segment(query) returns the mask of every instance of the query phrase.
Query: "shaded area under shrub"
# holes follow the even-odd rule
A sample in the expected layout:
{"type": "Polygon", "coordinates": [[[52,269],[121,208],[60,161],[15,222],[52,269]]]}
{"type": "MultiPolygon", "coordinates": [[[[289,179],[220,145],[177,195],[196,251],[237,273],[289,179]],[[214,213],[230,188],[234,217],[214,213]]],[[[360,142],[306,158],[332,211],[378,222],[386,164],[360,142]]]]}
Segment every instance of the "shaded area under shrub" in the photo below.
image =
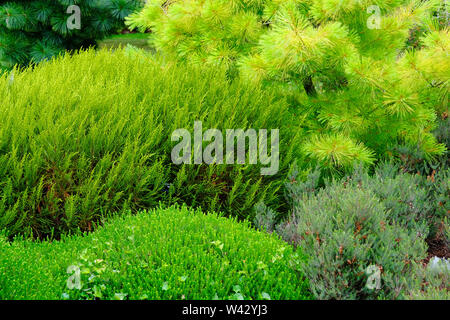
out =
{"type": "Polygon", "coordinates": [[[287,173],[289,164],[299,156],[297,146],[302,133],[290,116],[286,102],[279,98],[270,90],[264,90],[236,81],[230,84],[223,69],[181,66],[158,59],[121,50],[115,52],[90,50],[73,56],[67,55],[21,72],[4,75],[0,79],[0,206],[0,229],[7,229],[9,235],[30,234],[41,238],[78,229],[87,230],[106,212],[136,211],[154,207],[161,201],[166,204],[181,203],[247,218],[255,203],[260,200],[276,207],[285,205],[278,200],[283,176],[287,173]],[[217,128],[223,132],[227,129],[280,129],[280,172],[273,176],[261,176],[261,165],[174,165],[171,160],[171,150],[177,143],[170,140],[175,129],[185,128],[193,134],[193,127],[196,120],[203,122],[203,130],[217,128]]]}

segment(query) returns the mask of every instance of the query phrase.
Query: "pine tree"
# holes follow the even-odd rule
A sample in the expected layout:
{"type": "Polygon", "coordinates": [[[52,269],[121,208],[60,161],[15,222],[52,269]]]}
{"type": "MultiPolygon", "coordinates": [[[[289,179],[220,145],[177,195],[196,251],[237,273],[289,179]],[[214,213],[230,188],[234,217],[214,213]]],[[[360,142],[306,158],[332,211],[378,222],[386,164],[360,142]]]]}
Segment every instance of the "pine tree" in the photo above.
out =
{"type": "Polygon", "coordinates": [[[241,77],[257,84],[279,87],[281,95],[289,97],[295,107],[294,113],[310,136],[302,147],[307,156],[331,168],[350,166],[354,160],[371,164],[377,158],[395,155],[400,146],[419,150],[425,160],[445,152],[446,148],[437,142],[431,132],[435,126],[435,118],[447,112],[450,68],[448,16],[437,18],[435,13],[445,11],[444,0],[264,0],[149,0],[142,11],[127,18],[127,23],[131,28],[152,29],[151,42],[159,51],[190,63],[228,65],[231,75],[238,73],[241,77]],[[421,30],[413,46],[407,44],[414,27],[421,30]]]}
{"type": "Polygon", "coordinates": [[[38,62],[56,55],[66,49],[71,50],[89,46],[95,44],[95,40],[100,39],[109,33],[113,32],[123,24],[123,19],[142,5],[141,0],[39,0],[35,1],[23,0],[15,1],[0,1],[0,67],[9,69],[17,64],[24,65],[31,61],[38,62]]]}

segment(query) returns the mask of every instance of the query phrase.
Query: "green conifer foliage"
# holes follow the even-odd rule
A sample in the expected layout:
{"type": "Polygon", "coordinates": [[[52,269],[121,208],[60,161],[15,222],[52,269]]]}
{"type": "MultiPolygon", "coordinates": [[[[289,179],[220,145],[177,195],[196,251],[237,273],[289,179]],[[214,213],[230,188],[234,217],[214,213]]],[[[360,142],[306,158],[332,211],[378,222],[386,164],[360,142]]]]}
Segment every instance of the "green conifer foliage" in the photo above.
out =
{"type": "Polygon", "coordinates": [[[65,49],[76,49],[94,44],[95,40],[103,37],[123,24],[123,19],[131,13],[140,8],[141,0],[39,0],[35,1],[23,0],[16,1],[0,1],[0,68],[9,69],[16,64],[24,65],[31,61],[38,62],[56,55],[65,49]],[[75,16],[79,11],[79,19],[75,16]]]}
{"type": "Polygon", "coordinates": [[[394,155],[398,145],[421,151],[424,158],[429,159],[445,152],[446,148],[437,142],[431,132],[435,126],[435,119],[448,110],[450,63],[448,56],[450,41],[448,23],[435,15],[445,9],[443,0],[347,0],[149,0],[143,10],[128,17],[127,22],[131,28],[152,29],[151,43],[160,51],[195,64],[228,65],[231,76],[238,72],[240,76],[250,82],[278,87],[281,94],[288,96],[295,106],[295,115],[311,135],[302,147],[309,157],[329,167],[349,167],[354,160],[372,164],[376,158],[394,155]],[[420,28],[419,45],[412,47],[407,45],[412,28],[420,28]]]}

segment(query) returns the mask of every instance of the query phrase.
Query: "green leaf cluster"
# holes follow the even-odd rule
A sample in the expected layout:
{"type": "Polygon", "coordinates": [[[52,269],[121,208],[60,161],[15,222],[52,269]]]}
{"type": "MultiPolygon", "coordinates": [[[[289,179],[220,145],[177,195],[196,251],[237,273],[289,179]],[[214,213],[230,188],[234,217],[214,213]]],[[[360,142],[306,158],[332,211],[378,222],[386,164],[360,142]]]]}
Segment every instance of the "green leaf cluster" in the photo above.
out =
{"type": "Polygon", "coordinates": [[[132,15],[126,19],[131,28],[152,29],[150,41],[160,51],[192,64],[226,65],[230,78],[237,74],[246,81],[278,89],[281,95],[290,97],[294,115],[310,135],[301,146],[312,160],[322,165],[336,168],[351,167],[353,160],[371,164],[377,159],[395,156],[398,145],[418,149],[429,160],[446,152],[445,146],[437,142],[432,133],[436,125],[436,118],[448,111],[448,101],[450,66],[449,53],[450,39],[448,26],[437,15],[446,3],[440,0],[383,0],[375,2],[379,11],[379,16],[370,11],[374,2],[365,0],[346,1],[336,0],[198,0],[172,1],[150,0],[141,12],[132,15]],[[410,30],[419,27],[424,31],[417,38],[421,45],[407,48],[406,44],[410,36],[410,30]],[[375,25],[369,24],[375,18],[375,25]]]}
{"type": "Polygon", "coordinates": [[[293,248],[273,235],[256,231],[247,223],[239,223],[233,219],[223,218],[213,213],[205,214],[182,207],[140,212],[136,215],[117,217],[89,235],[66,236],[60,241],[50,241],[35,242],[18,239],[10,243],[0,236],[0,299],[45,299],[160,300],[190,300],[235,299],[238,294],[240,298],[248,300],[259,299],[311,299],[306,280],[291,267],[305,258],[300,251],[293,252],[293,248]],[[79,270],[79,283],[75,278],[79,270]]]}

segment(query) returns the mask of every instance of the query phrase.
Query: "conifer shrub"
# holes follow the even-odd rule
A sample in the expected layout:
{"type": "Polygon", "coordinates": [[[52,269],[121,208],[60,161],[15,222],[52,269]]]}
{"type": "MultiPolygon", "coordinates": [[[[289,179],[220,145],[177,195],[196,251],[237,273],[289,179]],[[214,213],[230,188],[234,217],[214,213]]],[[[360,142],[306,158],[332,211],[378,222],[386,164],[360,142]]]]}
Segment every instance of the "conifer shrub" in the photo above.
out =
{"type": "Polygon", "coordinates": [[[125,17],[142,7],[143,1],[139,0],[35,0],[1,0],[0,5],[0,68],[10,69],[16,64],[24,65],[32,61],[36,63],[50,58],[65,50],[73,50],[94,45],[96,41],[124,26],[123,21],[125,17]]]}
{"type": "Polygon", "coordinates": [[[4,74],[0,79],[0,206],[0,229],[6,229],[10,237],[20,233],[42,238],[78,229],[91,230],[94,222],[107,213],[150,208],[159,204],[184,203],[241,217],[248,217],[255,203],[261,200],[278,208],[284,204],[278,200],[284,177],[292,160],[300,156],[297,146],[302,134],[289,115],[287,103],[270,90],[264,90],[238,81],[230,84],[225,78],[223,68],[201,68],[184,66],[128,51],[118,50],[114,52],[89,50],[73,56],[66,55],[25,70],[4,74]],[[261,176],[262,164],[230,165],[174,165],[171,160],[171,150],[178,143],[170,140],[175,129],[185,128],[194,136],[193,125],[196,120],[203,122],[203,130],[216,128],[224,132],[228,129],[268,129],[279,129],[280,160],[279,173],[272,176],[261,176]]]}
{"type": "Polygon", "coordinates": [[[446,193],[441,194],[428,187],[421,176],[399,173],[398,168],[391,165],[381,165],[372,176],[360,168],[351,176],[341,179],[326,182],[324,187],[320,187],[320,171],[316,170],[311,172],[306,180],[302,180],[295,169],[286,183],[287,200],[292,206],[291,214],[287,216],[280,216],[276,211],[261,203],[256,208],[255,224],[262,229],[279,234],[286,241],[300,248],[310,259],[303,261],[299,268],[309,280],[311,290],[317,299],[409,299],[420,296],[439,297],[446,296],[448,274],[432,276],[423,267],[422,260],[427,257],[427,237],[437,224],[442,224],[448,230],[448,223],[442,210],[448,210],[449,190],[447,185],[446,193]],[[444,197],[444,203],[435,201],[440,197],[444,197]]]}
{"type": "Polygon", "coordinates": [[[292,271],[293,263],[303,259],[303,255],[273,235],[256,231],[247,223],[239,223],[233,219],[227,219],[212,213],[207,215],[186,208],[173,207],[166,209],[159,209],[115,218],[96,231],[87,235],[66,236],[60,241],[46,241],[38,242],[18,239],[10,243],[0,236],[0,299],[148,299],[152,300],[165,299],[175,300],[232,299],[310,299],[307,282],[301,275],[292,271]]]}
{"type": "Polygon", "coordinates": [[[331,169],[351,169],[354,161],[372,164],[377,159],[399,155],[398,146],[420,151],[427,161],[445,152],[445,146],[437,142],[432,132],[436,125],[436,117],[448,110],[448,99],[450,66],[448,55],[450,40],[448,28],[437,15],[445,4],[442,0],[423,1],[419,0],[377,1],[303,0],[206,0],[174,1],[150,0],[141,12],[133,14],[125,20],[133,28],[151,28],[150,42],[161,52],[192,64],[226,65],[230,78],[238,75],[245,80],[267,87],[276,87],[281,95],[289,97],[295,119],[309,134],[300,147],[311,160],[331,169]],[[416,37],[421,46],[408,47],[407,42],[412,28],[419,28],[423,31],[416,37]]]}

